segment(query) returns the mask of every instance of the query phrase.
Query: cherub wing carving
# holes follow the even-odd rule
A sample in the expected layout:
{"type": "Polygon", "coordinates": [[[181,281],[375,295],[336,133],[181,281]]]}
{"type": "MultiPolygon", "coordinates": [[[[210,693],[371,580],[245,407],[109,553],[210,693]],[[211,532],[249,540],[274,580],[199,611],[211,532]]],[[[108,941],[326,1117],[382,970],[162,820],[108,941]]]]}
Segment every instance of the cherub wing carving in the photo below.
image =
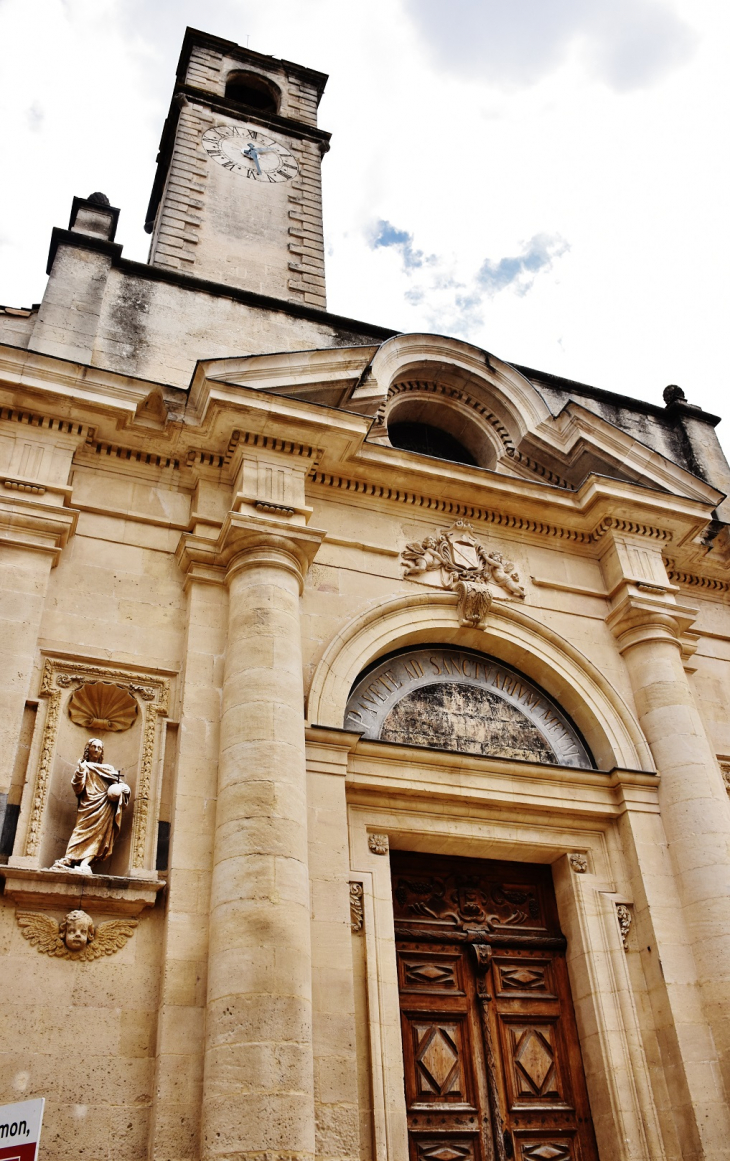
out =
{"type": "Polygon", "coordinates": [[[42,914],[20,911],[15,914],[23,936],[41,952],[54,956],[64,956],[68,953],[60,932],[59,924],[53,919],[42,914]]]}
{"type": "Polygon", "coordinates": [[[139,921],[135,919],[120,919],[106,922],[97,926],[94,941],[90,941],[77,958],[88,960],[93,960],[106,955],[111,955],[123,948],[126,942],[132,935],[139,921]]]}

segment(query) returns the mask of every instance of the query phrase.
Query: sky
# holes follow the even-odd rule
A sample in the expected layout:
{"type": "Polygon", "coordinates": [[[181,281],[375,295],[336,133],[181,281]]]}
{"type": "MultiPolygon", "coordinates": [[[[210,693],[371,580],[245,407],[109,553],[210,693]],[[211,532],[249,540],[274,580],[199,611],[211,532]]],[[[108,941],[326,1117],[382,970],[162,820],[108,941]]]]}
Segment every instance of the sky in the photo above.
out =
{"type": "Polygon", "coordinates": [[[398,329],[456,335],[513,362],[655,402],[669,382],[682,386],[689,401],[729,418],[718,433],[730,447],[730,419],[725,352],[729,263],[727,122],[730,109],[730,5],[721,0],[300,0],[0,0],[0,105],[5,161],[0,189],[0,304],[25,307],[42,299],[51,228],[67,225],[73,196],[102,190],[121,211],[118,235],[126,257],[145,262],[149,240],[143,227],[161,129],[168,107],[184,28],[188,24],[260,51],[329,73],[318,122],[334,136],[323,166],[328,306],[335,313],[398,329]]]}

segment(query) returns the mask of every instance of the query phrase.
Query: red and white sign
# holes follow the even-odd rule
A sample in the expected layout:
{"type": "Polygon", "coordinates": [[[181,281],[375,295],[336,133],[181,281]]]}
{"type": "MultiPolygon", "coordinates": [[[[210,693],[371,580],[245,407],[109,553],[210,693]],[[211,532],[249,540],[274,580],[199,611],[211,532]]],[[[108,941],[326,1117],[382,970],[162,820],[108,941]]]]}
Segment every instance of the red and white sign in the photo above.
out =
{"type": "Polygon", "coordinates": [[[0,1161],[36,1161],[44,1107],[44,1098],[0,1106],[0,1161]]]}

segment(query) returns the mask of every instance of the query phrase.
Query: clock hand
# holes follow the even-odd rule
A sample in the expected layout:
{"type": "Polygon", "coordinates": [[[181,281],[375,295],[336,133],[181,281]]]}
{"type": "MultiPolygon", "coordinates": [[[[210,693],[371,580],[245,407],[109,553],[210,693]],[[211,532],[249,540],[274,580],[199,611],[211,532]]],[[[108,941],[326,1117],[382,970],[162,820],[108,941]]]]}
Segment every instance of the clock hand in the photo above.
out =
{"type": "Polygon", "coordinates": [[[247,148],[241,150],[242,155],[253,161],[256,167],[258,174],[262,173],[258,157],[259,150],[250,142],[246,147],[247,148]]]}

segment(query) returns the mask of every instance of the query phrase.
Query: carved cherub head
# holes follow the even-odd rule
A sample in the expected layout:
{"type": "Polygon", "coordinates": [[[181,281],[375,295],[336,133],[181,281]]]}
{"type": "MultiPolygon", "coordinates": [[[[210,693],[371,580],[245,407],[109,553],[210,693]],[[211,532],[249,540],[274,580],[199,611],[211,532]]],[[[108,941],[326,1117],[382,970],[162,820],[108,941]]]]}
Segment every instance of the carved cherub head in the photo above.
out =
{"type": "Polygon", "coordinates": [[[74,910],[69,912],[59,926],[59,932],[63,941],[68,949],[75,952],[81,950],[95,939],[95,930],[93,922],[90,916],[82,910],[74,910]]]}
{"type": "Polygon", "coordinates": [[[86,744],[83,755],[83,760],[95,763],[101,763],[103,760],[103,742],[97,738],[90,738],[86,744]]]}

